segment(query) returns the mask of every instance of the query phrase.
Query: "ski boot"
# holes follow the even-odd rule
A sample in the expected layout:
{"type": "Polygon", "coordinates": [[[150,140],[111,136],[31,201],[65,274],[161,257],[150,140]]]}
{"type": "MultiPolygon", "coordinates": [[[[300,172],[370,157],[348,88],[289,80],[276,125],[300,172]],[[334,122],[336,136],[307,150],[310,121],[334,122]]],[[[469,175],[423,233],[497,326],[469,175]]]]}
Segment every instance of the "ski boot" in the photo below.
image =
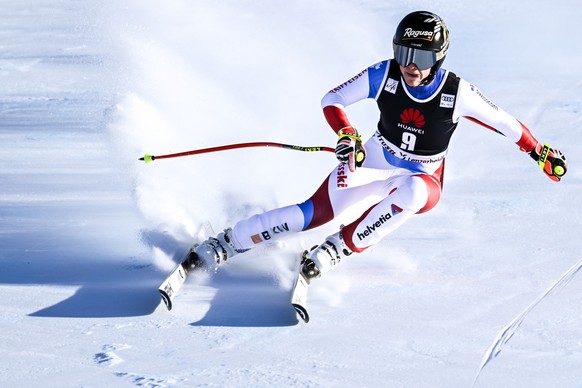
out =
{"type": "Polygon", "coordinates": [[[217,269],[220,264],[240,252],[240,251],[235,248],[231,238],[232,230],[233,229],[229,228],[219,234],[215,237],[210,237],[205,241],[194,246],[189,253],[187,264],[190,268],[196,268],[203,267],[217,269]]]}
{"type": "Polygon", "coordinates": [[[305,250],[302,255],[301,268],[301,272],[305,278],[309,281],[316,278],[322,276],[319,270],[313,261],[309,257],[310,252],[317,248],[317,246],[313,246],[311,250],[305,250]]]}
{"type": "Polygon", "coordinates": [[[304,251],[302,257],[302,262],[301,271],[306,279],[311,280],[319,277],[323,274],[334,268],[342,259],[352,254],[352,252],[345,244],[341,235],[341,232],[338,232],[333,235],[329,236],[323,244],[314,247],[309,251],[304,251]]]}

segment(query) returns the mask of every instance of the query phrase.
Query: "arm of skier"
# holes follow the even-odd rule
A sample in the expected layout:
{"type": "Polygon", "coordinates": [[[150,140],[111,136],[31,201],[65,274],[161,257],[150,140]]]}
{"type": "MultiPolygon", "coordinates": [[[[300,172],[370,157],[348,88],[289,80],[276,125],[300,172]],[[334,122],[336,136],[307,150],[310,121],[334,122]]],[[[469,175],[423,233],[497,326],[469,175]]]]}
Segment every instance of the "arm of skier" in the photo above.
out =
{"type": "Polygon", "coordinates": [[[541,144],[524,124],[500,108],[490,100],[475,86],[461,79],[458,94],[457,103],[455,107],[455,120],[463,117],[505,136],[519,146],[521,150],[529,154],[538,164],[549,178],[554,181],[559,181],[567,170],[567,163],[565,157],[560,151],[541,144]]]}
{"type": "Polygon", "coordinates": [[[338,135],[338,139],[336,147],[336,157],[341,162],[347,163],[350,171],[354,171],[356,167],[360,167],[364,162],[366,155],[361,139],[357,131],[352,125],[344,108],[363,99],[376,97],[376,92],[382,81],[383,75],[387,70],[387,61],[384,61],[370,67],[333,89],[326,93],[322,99],[321,104],[325,118],[333,131],[338,135]]]}
{"type": "Polygon", "coordinates": [[[357,131],[351,124],[344,107],[366,98],[368,94],[367,69],[354,77],[326,93],[321,102],[325,118],[332,129],[338,136],[335,153],[337,160],[347,164],[350,171],[355,171],[356,167],[360,167],[364,162],[366,154],[360,137],[357,131]]]}
{"type": "Polygon", "coordinates": [[[348,118],[345,107],[368,97],[368,72],[366,68],[365,70],[345,82],[326,93],[323,97],[321,103],[326,120],[334,132],[337,134],[342,130],[346,128],[353,128],[348,118]]]}

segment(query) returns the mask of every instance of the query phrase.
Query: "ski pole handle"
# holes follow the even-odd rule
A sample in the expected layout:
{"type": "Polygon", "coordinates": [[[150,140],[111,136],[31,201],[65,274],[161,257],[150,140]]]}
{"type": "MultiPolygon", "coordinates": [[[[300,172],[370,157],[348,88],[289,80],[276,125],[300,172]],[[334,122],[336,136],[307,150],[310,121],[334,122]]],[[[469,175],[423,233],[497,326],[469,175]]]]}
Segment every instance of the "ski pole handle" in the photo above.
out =
{"type": "Polygon", "coordinates": [[[246,143],[239,143],[194,150],[164,155],[154,155],[146,154],[142,157],[138,159],[149,163],[155,160],[160,159],[173,158],[208,153],[235,149],[257,147],[274,147],[306,152],[320,152],[322,151],[335,153],[335,148],[320,146],[304,146],[294,145],[272,142],[250,142],[246,143]]]}

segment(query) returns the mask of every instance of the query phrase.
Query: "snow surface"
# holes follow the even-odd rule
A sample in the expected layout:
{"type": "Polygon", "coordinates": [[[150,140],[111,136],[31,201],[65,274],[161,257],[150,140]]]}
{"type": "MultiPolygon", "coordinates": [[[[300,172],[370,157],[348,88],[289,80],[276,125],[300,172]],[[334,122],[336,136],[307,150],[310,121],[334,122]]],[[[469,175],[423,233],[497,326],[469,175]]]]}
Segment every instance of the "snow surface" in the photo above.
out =
{"type": "MultiPolygon", "coordinates": [[[[0,304],[0,387],[113,387],[470,387],[488,350],[499,333],[580,260],[580,135],[582,102],[578,72],[582,59],[577,19],[578,1],[381,1],[377,0],[213,1],[3,0],[0,4],[0,180],[0,304]],[[268,148],[239,150],[143,164],[136,159],[146,153],[162,154],[243,141],[274,141],[305,145],[334,145],[318,103],[325,92],[371,64],[391,56],[391,33],[403,14],[420,9],[431,9],[446,19],[453,40],[445,66],[478,86],[487,96],[528,125],[539,139],[561,148],[569,160],[570,172],[559,185],[547,180],[530,159],[505,139],[464,120],[451,143],[442,202],[432,211],[412,220],[379,245],[345,263],[313,285],[310,296],[311,323],[299,324],[288,302],[297,252],[318,242],[337,227],[337,223],[238,257],[215,274],[188,281],[170,313],[161,304],[156,288],[191,242],[259,211],[307,199],[336,162],[329,153],[304,153],[268,148]]],[[[479,377],[476,387],[582,387],[582,276],[539,301],[479,377]]],[[[366,136],[373,132],[378,116],[372,100],[349,108],[351,119],[366,136]]]]}

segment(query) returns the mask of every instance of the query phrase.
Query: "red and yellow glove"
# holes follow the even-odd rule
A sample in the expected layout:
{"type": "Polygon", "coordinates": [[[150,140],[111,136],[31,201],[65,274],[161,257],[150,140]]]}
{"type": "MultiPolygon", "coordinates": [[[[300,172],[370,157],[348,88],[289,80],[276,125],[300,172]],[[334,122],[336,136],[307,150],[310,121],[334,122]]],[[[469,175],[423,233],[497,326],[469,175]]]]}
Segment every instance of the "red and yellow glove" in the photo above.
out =
{"type": "Polygon", "coordinates": [[[351,172],[355,171],[356,167],[361,167],[366,157],[366,152],[362,143],[362,141],[355,128],[351,127],[344,127],[338,133],[339,137],[337,143],[335,151],[336,156],[339,161],[347,164],[351,172]]]}
{"type": "Polygon", "coordinates": [[[542,145],[538,143],[534,149],[528,154],[535,160],[546,175],[552,180],[558,182],[567,173],[568,165],[565,156],[559,150],[551,148],[548,144],[542,145]]]}

